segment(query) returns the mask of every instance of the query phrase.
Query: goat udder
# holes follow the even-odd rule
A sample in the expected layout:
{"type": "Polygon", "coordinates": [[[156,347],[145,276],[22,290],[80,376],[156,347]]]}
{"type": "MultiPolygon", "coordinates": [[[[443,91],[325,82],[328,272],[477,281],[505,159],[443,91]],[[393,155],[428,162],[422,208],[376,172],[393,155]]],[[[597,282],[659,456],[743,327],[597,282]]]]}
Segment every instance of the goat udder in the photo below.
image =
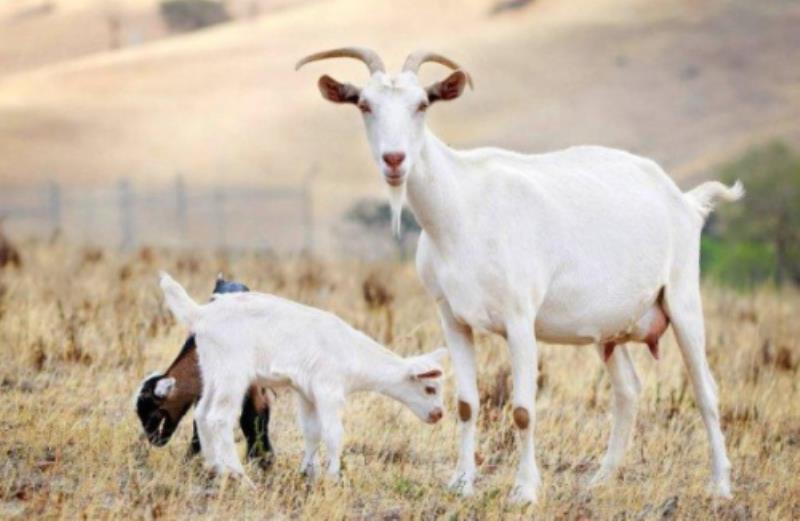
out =
{"type": "Polygon", "coordinates": [[[659,345],[659,340],[666,330],[669,325],[669,319],[664,312],[662,307],[658,306],[655,314],[649,325],[644,340],[648,347],[653,357],[657,360],[660,358],[659,345]]]}
{"type": "Polygon", "coordinates": [[[627,341],[644,342],[648,347],[650,352],[654,359],[660,360],[659,342],[660,338],[669,326],[669,319],[660,304],[657,304],[647,310],[644,315],[640,318],[631,334],[617,339],[608,341],[603,343],[603,359],[606,363],[613,354],[615,346],[627,341]]]}

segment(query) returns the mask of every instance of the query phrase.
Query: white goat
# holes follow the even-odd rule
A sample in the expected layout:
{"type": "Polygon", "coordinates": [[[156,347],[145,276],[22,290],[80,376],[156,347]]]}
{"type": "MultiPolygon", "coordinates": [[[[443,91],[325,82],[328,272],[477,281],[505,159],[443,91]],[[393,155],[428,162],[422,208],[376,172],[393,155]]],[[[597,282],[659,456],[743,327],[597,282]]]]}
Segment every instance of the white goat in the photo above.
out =
{"type": "Polygon", "coordinates": [[[247,389],[254,383],[273,388],[287,386],[296,392],[305,445],[305,454],[301,467],[302,472],[313,474],[316,454],[321,438],[325,443],[329,460],[327,472],[335,477],[339,474],[343,430],[339,415],[348,394],[361,391],[376,391],[403,403],[425,422],[434,423],[442,418],[441,359],[447,352],[443,347],[425,355],[401,358],[350,326],[333,314],[270,295],[252,292],[215,295],[210,304],[198,305],[170,275],[162,273],[160,283],[168,306],[178,320],[194,333],[198,351],[203,387],[196,417],[202,450],[206,462],[217,471],[245,475],[234,445],[233,430],[247,389]]]}
{"type": "Polygon", "coordinates": [[[729,464],[719,423],[716,387],[705,356],[704,322],[699,289],[699,241],[704,220],[718,199],[733,201],[744,195],[739,183],[730,189],[717,182],[708,182],[684,194],[655,162],[623,151],[600,147],[578,147],[545,154],[526,155],[491,147],[458,152],[445,144],[426,127],[424,115],[431,102],[456,99],[471,80],[454,62],[440,55],[418,51],[408,57],[400,74],[388,74],[379,56],[367,48],[344,48],[310,55],[296,65],[333,57],[349,57],[364,61],[372,74],[363,88],[341,83],[326,75],[319,78],[320,93],[331,102],[355,104],[362,112],[370,148],[390,189],[395,217],[405,197],[422,228],[417,254],[417,271],[430,294],[436,299],[456,375],[461,442],[457,467],[450,485],[465,494],[472,493],[476,470],[474,455],[478,397],[472,330],[478,328],[501,334],[508,340],[513,374],[513,419],[519,431],[520,461],[511,500],[515,502],[535,501],[540,480],[533,443],[538,348],[537,340],[565,344],[599,344],[614,390],[613,420],[608,449],[592,484],[601,482],[618,467],[629,441],[640,384],[625,345],[624,341],[656,341],[671,320],[691,380],[710,443],[715,493],[730,496],[729,464]],[[417,70],[424,62],[437,62],[457,71],[425,89],[418,80],[417,70]]]}

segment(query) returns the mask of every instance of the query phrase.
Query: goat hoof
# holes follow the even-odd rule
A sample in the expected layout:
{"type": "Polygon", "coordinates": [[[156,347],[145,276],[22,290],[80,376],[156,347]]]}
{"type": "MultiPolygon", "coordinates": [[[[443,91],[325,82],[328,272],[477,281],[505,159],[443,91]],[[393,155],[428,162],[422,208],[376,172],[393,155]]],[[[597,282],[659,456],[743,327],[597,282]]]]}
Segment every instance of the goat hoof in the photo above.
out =
{"type": "Polygon", "coordinates": [[[586,488],[591,489],[599,486],[607,482],[613,473],[614,472],[612,469],[608,469],[602,466],[586,483],[586,488]]]}
{"type": "Polygon", "coordinates": [[[315,459],[309,459],[302,462],[299,470],[301,475],[307,479],[313,481],[319,476],[320,469],[318,464],[315,459]]]}
{"type": "Polygon", "coordinates": [[[474,478],[469,476],[465,473],[461,473],[457,472],[451,479],[448,484],[448,488],[452,491],[464,497],[468,497],[474,495],[474,486],[473,484],[474,478]]]}
{"type": "Polygon", "coordinates": [[[533,504],[537,502],[536,485],[532,484],[516,484],[510,493],[508,498],[508,502],[515,505],[522,505],[533,504]]]}
{"type": "Polygon", "coordinates": [[[262,471],[266,471],[270,469],[274,462],[274,457],[272,453],[266,453],[266,454],[256,457],[253,461],[262,471]]]}
{"type": "Polygon", "coordinates": [[[204,472],[206,480],[210,482],[210,481],[214,481],[222,474],[221,470],[218,466],[214,465],[210,466],[204,468],[204,472]]]}
{"type": "Polygon", "coordinates": [[[256,490],[256,486],[254,482],[250,478],[243,474],[239,475],[233,474],[232,477],[243,486],[249,490],[256,490]]]}
{"type": "Polygon", "coordinates": [[[715,497],[723,499],[732,499],[732,495],[730,483],[728,479],[724,479],[713,482],[710,486],[709,490],[711,494],[715,497]]]}

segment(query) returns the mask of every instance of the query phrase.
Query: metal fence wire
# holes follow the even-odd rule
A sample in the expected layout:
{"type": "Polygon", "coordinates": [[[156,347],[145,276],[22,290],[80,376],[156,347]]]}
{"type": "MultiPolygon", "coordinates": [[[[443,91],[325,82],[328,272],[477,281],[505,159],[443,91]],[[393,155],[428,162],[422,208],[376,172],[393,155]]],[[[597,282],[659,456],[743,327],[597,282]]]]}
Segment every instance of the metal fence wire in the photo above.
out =
{"type": "Polygon", "coordinates": [[[171,184],[155,188],[141,188],[126,178],[108,186],[78,187],[51,182],[41,187],[8,188],[0,187],[0,217],[13,224],[15,232],[24,236],[40,236],[57,230],[78,242],[130,249],[144,244],[177,247],[198,247],[232,249],[244,248],[289,253],[313,251],[313,209],[308,184],[297,187],[223,186],[189,187],[179,175],[171,184]]]}

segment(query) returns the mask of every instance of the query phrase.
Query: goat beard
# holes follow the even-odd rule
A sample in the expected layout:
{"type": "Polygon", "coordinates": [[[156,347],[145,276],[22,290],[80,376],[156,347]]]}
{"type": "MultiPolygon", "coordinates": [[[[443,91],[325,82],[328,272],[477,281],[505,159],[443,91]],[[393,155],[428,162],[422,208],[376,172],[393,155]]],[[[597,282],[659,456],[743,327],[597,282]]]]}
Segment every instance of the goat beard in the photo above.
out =
{"type": "Polygon", "coordinates": [[[391,227],[394,236],[399,239],[401,235],[402,219],[402,211],[406,195],[406,184],[404,181],[400,186],[394,187],[389,185],[389,198],[391,213],[391,227]]]}

